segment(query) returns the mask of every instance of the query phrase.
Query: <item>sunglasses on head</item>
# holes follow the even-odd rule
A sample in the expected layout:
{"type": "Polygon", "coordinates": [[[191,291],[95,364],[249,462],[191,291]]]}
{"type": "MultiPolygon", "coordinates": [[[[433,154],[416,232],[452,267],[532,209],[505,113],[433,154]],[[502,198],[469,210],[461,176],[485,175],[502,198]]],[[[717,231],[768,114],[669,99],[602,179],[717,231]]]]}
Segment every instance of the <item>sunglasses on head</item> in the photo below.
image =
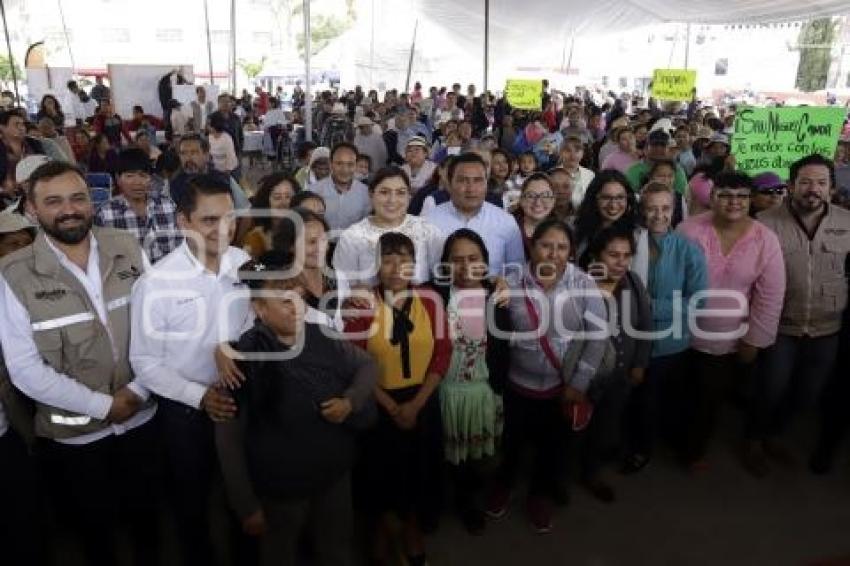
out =
{"type": "Polygon", "coordinates": [[[786,191],[786,187],[765,187],[763,188],[756,189],[756,193],[763,195],[784,195],[786,191]]]}

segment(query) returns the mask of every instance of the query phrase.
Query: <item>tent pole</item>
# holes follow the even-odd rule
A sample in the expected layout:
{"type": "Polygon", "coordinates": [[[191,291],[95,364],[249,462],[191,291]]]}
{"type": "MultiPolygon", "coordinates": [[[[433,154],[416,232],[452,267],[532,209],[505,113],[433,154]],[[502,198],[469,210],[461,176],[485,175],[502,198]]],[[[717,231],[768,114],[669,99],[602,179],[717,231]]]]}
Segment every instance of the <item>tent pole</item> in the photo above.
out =
{"type": "Polygon", "coordinates": [[[489,36],[490,0],[484,0],[485,7],[484,16],[484,77],[483,92],[486,92],[488,87],[489,59],[489,36]]]}
{"type": "Polygon", "coordinates": [[[236,8],[235,6],[236,0],[231,0],[231,80],[233,96],[237,97],[236,70],[236,8]]]}
{"type": "Polygon", "coordinates": [[[305,94],[304,115],[305,141],[312,141],[312,93],[310,60],[311,42],[310,0],[303,0],[303,5],[305,64],[305,94]]]}
{"type": "Polygon", "coordinates": [[[65,19],[63,7],[62,0],[57,0],[58,7],[63,28],[63,33],[68,51],[71,64],[72,70],[76,67],[67,27],[65,19]]]}
{"type": "Polygon", "coordinates": [[[688,70],[689,64],[689,55],[691,35],[691,23],[687,23],[686,34],[685,57],[685,63],[684,68],[688,70]]]}
{"type": "Polygon", "coordinates": [[[208,0],[203,0],[204,7],[205,23],[207,43],[208,59],[210,79],[210,84],[215,84],[213,73],[213,60],[211,46],[211,39],[209,22],[208,7],[208,0]]]}
{"type": "Polygon", "coordinates": [[[15,105],[21,104],[20,96],[18,90],[17,78],[15,69],[15,65],[11,45],[7,23],[4,4],[3,0],[0,0],[0,13],[2,13],[2,17],[7,46],[8,55],[11,71],[16,100],[15,105]]]}
{"type": "Polygon", "coordinates": [[[374,88],[374,58],[375,36],[375,0],[371,0],[371,24],[370,47],[369,77],[369,89],[374,88]]]}
{"type": "Polygon", "coordinates": [[[415,50],[416,39],[418,27],[418,18],[415,22],[414,30],[408,65],[404,92],[409,93],[409,85],[410,81],[415,50]]]}

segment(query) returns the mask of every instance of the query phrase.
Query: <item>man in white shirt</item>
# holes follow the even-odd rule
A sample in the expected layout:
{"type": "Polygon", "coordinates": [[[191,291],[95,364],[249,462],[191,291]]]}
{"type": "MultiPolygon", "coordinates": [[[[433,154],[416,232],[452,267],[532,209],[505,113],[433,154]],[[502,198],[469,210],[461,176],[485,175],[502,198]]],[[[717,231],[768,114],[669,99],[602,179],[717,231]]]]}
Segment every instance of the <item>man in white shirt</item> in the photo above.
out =
{"type": "Polygon", "coordinates": [[[184,231],[184,243],[165,257],[139,280],[132,292],[132,328],[130,348],[130,361],[139,381],[160,397],[160,423],[168,468],[172,476],[179,537],[185,564],[214,564],[208,516],[209,498],[217,464],[214,443],[213,421],[233,418],[236,404],[227,392],[219,386],[213,351],[220,342],[237,339],[253,322],[248,299],[237,278],[237,269],[250,258],[244,251],[228,245],[235,233],[234,204],[228,182],[218,176],[202,175],[189,181],[185,195],[178,209],[178,223],[184,231]]]}
{"type": "Polygon", "coordinates": [[[435,163],[428,159],[430,149],[427,140],[420,136],[413,136],[407,143],[405,150],[405,164],[402,168],[407,174],[410,180],[412,193],[414,193],[431,183],[431,180],[437,167],[435,163]]]}
{"type": "Polygon", "coordinates": [[[331,230],[344,230],[367,216],[372,208],[368,187],[354,178],[357,154],[357,148],[352,144],[345,141],[336,145],[331,151],[331,175],[309,186],[309,190],[318,194],[324,199],[326,208],[324,216],[331,230]]]}
{"type": "Polygon", "coordinates": [[[454,159],[449,166],[448,173],[450,201],[439,205],[428,212],[424,218],[441,229],[445,238],[460,228],[469,228],[480,234],[488,248],[490,274],[503,276],[509,267],[513,269],[521,269],[525,262],[525,258],[521,234],[516,219],[502,209],[485,201],[487,186],[486,164],[478,154],[466,153],[454,159]]]}
{"type": "Polygon", "coordinates": [[[92,227],[93,209],[83,172],[68,163],[50,161],[32,172],[27,198],[28,212],[37,219],[41,228],[33,244],[5,257],[0,267],[0,339],[11,382],[36,403],[35,432],[42,439],[40,447],[47,477],[60,498],[55,505],[77,535],[89,564],[104,565],[117,564],[115,527],[121,515],[130,518],[136,563],[155,563],[158,559],[156,435],[152,421],[157,409],[146,389],[133,379],[128,360],[130,289],[144,268],[143,254],[134,238],[125,232],[92,227]]]}
{"type": "Polygon", "coordinates": [[[286,114],[282,108],[280,99],[276,97],[270,97],[269,102],[271,107],[269,111],[264,115],[262,124],[265,129],[274,126],[285,126],[288,122],[286,114]]]}

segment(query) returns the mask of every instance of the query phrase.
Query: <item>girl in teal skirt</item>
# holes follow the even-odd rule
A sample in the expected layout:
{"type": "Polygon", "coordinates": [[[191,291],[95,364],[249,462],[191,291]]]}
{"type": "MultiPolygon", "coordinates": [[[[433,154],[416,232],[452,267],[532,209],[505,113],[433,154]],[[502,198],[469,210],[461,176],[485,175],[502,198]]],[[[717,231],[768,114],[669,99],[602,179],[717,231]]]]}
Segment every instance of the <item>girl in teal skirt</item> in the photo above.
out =
{"type": "Polygon", "coordinates": [[[511,324],[507,309],[492,304],[493,287],[488,279],[488,254],[485,244],[477,233],[466,228],[453,233],[445,243],[441,263],[444,269],[443,277],[434,283],[444,299],[453,351],[449,369],[440,385],[440,399],[444,436],[445,457],[451,466],[458,511],[467,530],[474,534],[482,533],[486,524],[480,498],[483,486],[480,468],[481,460],[494,456],[502,430],[502,407],[501,394],[509,362],[509,335],[511,324]]]}

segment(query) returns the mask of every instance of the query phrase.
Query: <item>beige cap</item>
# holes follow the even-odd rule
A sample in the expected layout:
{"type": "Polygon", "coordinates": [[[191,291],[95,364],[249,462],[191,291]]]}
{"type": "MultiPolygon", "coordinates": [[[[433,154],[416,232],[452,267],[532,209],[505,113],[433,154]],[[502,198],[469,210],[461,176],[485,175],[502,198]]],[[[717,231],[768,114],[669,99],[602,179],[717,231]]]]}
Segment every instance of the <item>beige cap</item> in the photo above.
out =
{"type": "Polygon", "coordinates": [[[28,230],[35,231],[36,228],[27,218],[20,214],[13,212],[5,212],[0,213],[0,234],[7,234],[17,232],[23,230],[28,230]]]}
{"type": "Polygon", "coordinates": [[[18,162],[15,171],[15,180],[17,184],[21,184],[29,180],[30,177],[35,170],[42,165],[49,162],[50,160],[46,155],[30,155],[18,162]]]}
{"type": "Polygon", "coordinates": [[[355,124],[357,127],[366,126],[371,126],[375,124],[372,120],[365,116],[359,116],[356,120],[355,124]]]}

